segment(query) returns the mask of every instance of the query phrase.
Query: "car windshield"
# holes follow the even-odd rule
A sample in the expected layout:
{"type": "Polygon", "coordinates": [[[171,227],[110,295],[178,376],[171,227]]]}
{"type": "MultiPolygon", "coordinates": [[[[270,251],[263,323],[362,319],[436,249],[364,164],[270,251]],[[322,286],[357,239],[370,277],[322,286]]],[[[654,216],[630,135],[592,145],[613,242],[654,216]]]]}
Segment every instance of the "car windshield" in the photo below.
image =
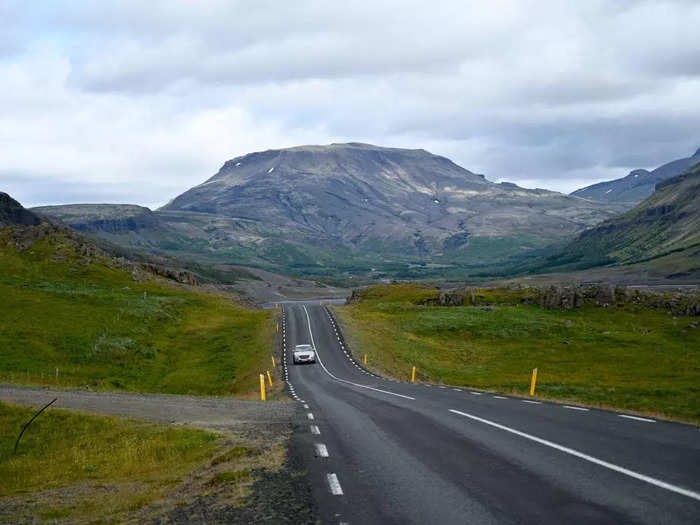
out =
{"type": "Polygon", "coordinates": [[[303,345],[298,345],[295,347],[295,351],[299,352],[302,351],[311,351],[312,349],[311,345],[305,344],[303,345]]]}

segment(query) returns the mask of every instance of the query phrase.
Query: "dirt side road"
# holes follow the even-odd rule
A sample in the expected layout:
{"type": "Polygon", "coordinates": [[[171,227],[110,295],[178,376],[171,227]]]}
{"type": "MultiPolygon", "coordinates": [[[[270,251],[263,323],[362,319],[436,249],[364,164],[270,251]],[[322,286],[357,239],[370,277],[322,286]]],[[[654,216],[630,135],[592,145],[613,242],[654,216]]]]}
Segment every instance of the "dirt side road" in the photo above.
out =
{"type": "Polygon", "coordinates": [[[0,384],[0,401],[24,405],[41,406],[55,398],[59,399],[53,406],[57,408],[75,409],[93,413],[143,419],[160,422],[187,424],[211,430],[243,432],[250,430],[266,432],[273,432],[288,428],[296,408],[295,404],[290,402],[269,402],[265,403],[224,398],[155,394],[96,392],[81,390],[56,390],[0,384]]]}

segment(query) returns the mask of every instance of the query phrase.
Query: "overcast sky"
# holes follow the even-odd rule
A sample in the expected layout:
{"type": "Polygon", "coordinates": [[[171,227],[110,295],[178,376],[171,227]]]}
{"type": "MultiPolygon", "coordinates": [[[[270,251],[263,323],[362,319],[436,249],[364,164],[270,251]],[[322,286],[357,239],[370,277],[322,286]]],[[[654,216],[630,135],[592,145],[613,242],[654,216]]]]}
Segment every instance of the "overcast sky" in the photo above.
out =
{"type": "Polygon", "coordinates": [[[187,0],[50,1],[0,0],[0,191],[7,191],[26,205],[85,202],[125,202],[156,207],[215,173],[225,160],[247,152],[304,144],[356,141],[390,146],[428,149],[490,179],[568,192],[584,185],[625,175],[631,168],[653,168],[669,160],[690,156],[700,145],[700,3],[696,1],[573,0],[381,1],[368,2],[187,0]]]}

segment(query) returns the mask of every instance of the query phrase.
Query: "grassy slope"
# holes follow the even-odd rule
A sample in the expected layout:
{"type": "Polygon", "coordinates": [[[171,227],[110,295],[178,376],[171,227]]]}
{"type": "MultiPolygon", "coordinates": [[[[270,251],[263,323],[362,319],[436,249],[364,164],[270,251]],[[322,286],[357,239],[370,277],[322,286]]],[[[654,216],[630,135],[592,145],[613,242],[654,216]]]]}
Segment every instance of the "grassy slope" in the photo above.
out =
{"type": "Polygon", "coordinates": [[[213,492],[222,493],[222,503],[241,505],[249,494],[257,476],[263,469],[273,472],[281,468],[285,455],[284,443],[279,438],[254,441],[245,437],[245,445],[238,444],[239,438],[223,437],[198,429],[153,424],[116,418],[88,415],[50,408],[31,425],[22,438],[17,455],[13,454],[14,441],[20,429],[36,410],[0,403],[0,428],[9,431],[0,433],[0,522],[23,522],[28,519],[48,521],[57,519],[84,522],[101,521],[143,521],[147,518],[157,520],[158,512],[213,492]],[[151,504],[156,506],[135,515],[131,513],[151,504]]]}
{"type": "Polygon", "coordinates": [[[370,366],[383,373],[404,379],[408,378],[411,365],[417,365],[420,379],[526,395],[532,368],[539,368],[537,396],[656,414],[696,422],[700,420],[700,328],[688,327],[694,319],[685,317],[675,318],[663,312],[642,309],[586,306],[573,311],[549,311],[533,305],[505,305],[519,299],[497,291],[484,291],[486,301],[503,304],[489,307],[426,307],[415,304],[426,298],[436,296],[436,290],[407,285],[373,287],[365,291],[361,302],[336,309],[354,348],[368,354],[370,366]]]}
{"type": "Polygon", "coordinates": [[[6,243],[6,233],[0,233],[0,381],[55,385],[187,394],[252,394],[257,386],[257,374],[267,367],[274,330],[274,322],[269,312],[255,311],[236,305],[224,298],[190,292],[154,282],[136,283],[127,271],[112,268],[99,259],[85,266],[62,234],[57,234],[22,253],[6,243]],[[62,256],[65,262],[54,262],[56,255],[62,256]]]}
{"type": "Polygon", "coordinates": [[[78,414],[67,411],[51,409],[41,415],[27,430],[20,443],[17,456],[13,454],[14,443],[19,430],[37,410],[0,403],[0,427],[14,431],[0,434],[0,497],[26,492],[50,490],[80,484],[123,483],[116,494],[106,491],[91,494],[90,500],[81,501],[79,494],[71,503],[72,509],[52,510],[52,504],[42,504],[43,519],[56,518],[75,513],[96,516],[109,516],[117,512],[137,508],[162,495],[164,489],[170,486],[218,448],[215,435],[201,430],[169,427],[119,419],[78,414]],[[134,486],[126,482],[139,480],[134,486]]]}
{"type": "Polygon", "coordinates": [[[610,219],[583,233],[574,241],[557,253],[542,260],[524,264],[522,268],[537,271],[573,270],[609,264],[628,264],[652,260],[671,254],[683,254],[691,268],[698,268],[697,253],[700,243],[700,163],[683,174],[659,184],[654,194],[623,215],[610,219]]]}

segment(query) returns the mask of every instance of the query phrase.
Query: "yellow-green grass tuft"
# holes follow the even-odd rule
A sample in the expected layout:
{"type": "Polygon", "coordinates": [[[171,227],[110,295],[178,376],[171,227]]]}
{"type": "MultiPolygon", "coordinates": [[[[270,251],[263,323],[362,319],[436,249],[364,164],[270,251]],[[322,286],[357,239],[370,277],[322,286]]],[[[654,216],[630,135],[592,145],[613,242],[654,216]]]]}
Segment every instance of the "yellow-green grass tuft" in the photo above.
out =
{"type": "Polygon", "coordinates": [[[31,417],[37,409],[0,404],[0,497],[33,493],[45,520],[81,513],[80,505],[97,510],[99,516],[108,510],[116,512],[136,509],[161,497],[164,490],[180,482],[184,476],[214,453],[217,448],[217,436],[206,431],[184,427],[173,427],[108,417],[88,415],[50,408],[39,416],[26,431],[21,439],[16,456],[13,452],[15,440],[22,427],[31,417]],[[72,504],[51,509],[51,503],[64,492],[72,504]]]}

